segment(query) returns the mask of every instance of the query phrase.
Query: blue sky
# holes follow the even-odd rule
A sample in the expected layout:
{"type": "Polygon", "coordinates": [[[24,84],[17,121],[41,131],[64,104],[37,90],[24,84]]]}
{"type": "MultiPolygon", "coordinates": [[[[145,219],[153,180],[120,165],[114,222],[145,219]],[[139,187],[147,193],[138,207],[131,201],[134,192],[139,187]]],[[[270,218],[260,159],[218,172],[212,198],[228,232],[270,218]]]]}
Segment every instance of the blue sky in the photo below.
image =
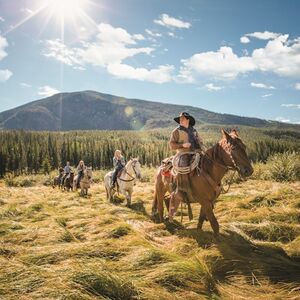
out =
{"type": "Polygon", "coordinates": [[[171,0],[17,0],[0,0],[0,112],[34,100],[40,99],[57,92],[69,92],[83,90],[92,90],[121,96],[162,102],[195,106],[217,112],[295,123],[300,123],[300,1],[294,0],[283,1],[273,0],[246,1],[242,0],[187,0],[183,1],[171,0]]]}

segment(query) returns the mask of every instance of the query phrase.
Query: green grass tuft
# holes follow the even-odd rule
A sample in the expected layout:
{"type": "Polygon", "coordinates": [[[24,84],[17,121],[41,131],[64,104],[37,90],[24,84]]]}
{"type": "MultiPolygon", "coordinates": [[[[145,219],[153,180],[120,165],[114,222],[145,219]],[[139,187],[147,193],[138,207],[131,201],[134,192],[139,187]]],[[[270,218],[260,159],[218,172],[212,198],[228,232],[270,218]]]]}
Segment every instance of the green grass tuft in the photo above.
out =
{"type": "Polygon", "coordinates": [[[95,271],[90,271],[86,270],[88,271],[78,273],[74,275],[72,279],[74,283],[78,284],[79,286],[95,296],[102,296],[108,299],[119,300],[126,300],[137,299],[139,293],[137,289],[132,282],[117,275],[112,272],[108,271],[101,270],[95,271]]]}
{"type": "Polygon", "coordinates": [[[132,230],[132,229],[129,225],[125,224],[126,225],[121,225],[114,229],[109,233],[109,237],[114,238],[119,238],[123,236],[128,235],[132,230]]]}

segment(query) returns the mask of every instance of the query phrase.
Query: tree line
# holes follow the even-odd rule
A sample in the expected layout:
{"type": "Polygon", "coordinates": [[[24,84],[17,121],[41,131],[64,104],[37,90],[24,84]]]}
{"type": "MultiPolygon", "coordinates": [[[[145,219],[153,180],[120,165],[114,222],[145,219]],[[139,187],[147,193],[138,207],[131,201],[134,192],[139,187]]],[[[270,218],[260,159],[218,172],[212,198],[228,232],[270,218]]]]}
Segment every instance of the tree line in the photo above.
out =
{"type": "MultiPolygon", "coordinates": [[[[82,158],[86,164],[91,166],[95,169],[105,169],[112,168],[112,158],[115,150],[120,149],[127,160],[131,157],[139,157],[142,164],[148,166],[158,166],[165,157],[172,155],[168,145],[170,130],[165,130],[137,131],[81,131],[59,132],[15,131],[0,131],[0,176],[2,177],[7,173],[12,173],[16,175],[27,173],[37,173],[43,170],[57,169],[68,161],[75,167],[82,158]]],[[[262,130],[250,130],[246,128],[241,128],[240,134],[248,149],[248,155],[254,161],[265,161],[269,155],[276,153],[281,153],[287,151],[297,151],[299,143],[297,139],[279,139],[274,136],[274,131],[272,131],[272,136],[264,133],[262,130]]],[[[214,126],[209,127],[203,126],[197,129],[203,137],[207,147],[212,146],[220,137],[220,132],[218,127],[214,126]]]]}

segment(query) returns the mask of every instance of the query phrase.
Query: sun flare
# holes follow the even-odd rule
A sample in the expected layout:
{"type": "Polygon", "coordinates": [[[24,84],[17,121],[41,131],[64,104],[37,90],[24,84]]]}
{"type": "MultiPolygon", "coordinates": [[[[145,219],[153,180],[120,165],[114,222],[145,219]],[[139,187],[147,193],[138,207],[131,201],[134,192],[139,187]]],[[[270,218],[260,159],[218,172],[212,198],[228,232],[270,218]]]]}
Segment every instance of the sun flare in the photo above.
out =
{"type": "Polygon", "coordinates": [[[64,18],[69,18],[71,17],[76,18],[83,12],[88,0],[50,0],[49,3],[49,7],[52,13],[57,16],[66,19],[64,18]]]}

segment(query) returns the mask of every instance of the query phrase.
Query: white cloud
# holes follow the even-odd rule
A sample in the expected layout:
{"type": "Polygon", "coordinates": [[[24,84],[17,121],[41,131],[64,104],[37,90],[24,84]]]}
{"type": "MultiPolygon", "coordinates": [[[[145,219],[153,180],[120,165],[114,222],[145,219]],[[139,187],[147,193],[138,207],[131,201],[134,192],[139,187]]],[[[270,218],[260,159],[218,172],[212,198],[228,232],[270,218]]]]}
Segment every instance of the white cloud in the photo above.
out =
{"type": "Polygon", "coordinates": [[[4,18],[0,16],[0,22],[4,22],[6,20],[4,18]]]}
{"type": "MultiPolygon", "coordinates": [[[[8,45],[6,38],[0,35],[0,61],[5,57],[7,56],[7,51],[6,53],[5,49],[8,45]]],[[[0,82],[4,82],[8,80],[13,74],[12,71],[11,71],[7,69],[3,69],[5,70],[0,70],[0,82]]]]}
{"type": "Polygon", "coordinates": [[[145,37],[141,34],[134,34],[133,37],[134,39],[139,40],[145,40],[145,37]]]}
{"type": "Polygon", "coordinates": [[[271,86],[266,85],[262,83],[257,83],[251,82],[251,86],[253,87],[265,89],[275,89],[275,87],[270,85],[271,86]]]}
{"type": "Polygon", "coordinates": [[[250,42],[250,39],[248,37],[244,36],[240,38],[240,42],[245,44],[250,42]]]}
{"type": "Polygon", "coordinates": [[[166,83],[172,80],[171,72],[172,73],[175,67],[167,65],[162,65],[155,69],[137,68],[124,64],[110,64],[107,68],[108,72],[113,75],[119,78],[128,79],[133,79],[141,81],[147,81],[157,83],[166,83]]]}
{"type": "Polygon", "coordinates": [[[10,70],[6,69],[4,70],[0,70],[0,82],[4,82],[8,80],[13,74],[10,70]]]}
{"type": "Polygon", "coordinates": [[[274,94],[266,94],[264,95],[263,95],[260,97],[265,98],[270,97],[274,94]]]}
{"type": "Polygon", "coordinates": [[[60,91],[54,88],[47,85],[45,86],[39,87],[38,90],[38,95],[46,97],[48,97],[58,93],[60,93],[60,91]]]}
{"type": "Polygon", "coordinates": [[[292,120],[281,117],[277,117],[276,120],[277,121],[285,123],[291,123],[291,121],[292,120]]]}
{"type": "Polygon", "coordinates": [[[217,79],[234,79],[239,75],[255,71],[270,72],[280,76],[300,78],[300,38],[292,40],[288,40],[288,35],[281,35],[276,37],[273,35],[274,39],[268,41],[264,48],[254,49],[250,56],[239,56],[233,52],[232,47],[221,47],[217,52],[211,51],[207,52],[197,53],[187,59],[182,60],[183,65],[180,70],[178,78],[185,78],[185,82],[194,82],[196,76],[204,76],[217,79]]]}
{"type": "MultiPolygon", "coordinates": [[[[129,34],[124,28],[116,28],[108,24],[101,23],[98,27],[96,38],[93,42],[86,42],[80,45],[80,47],[72,48],[65,45],[59,40],[50,40],[46,41],[47,48],[44,52],[45,56],[54,58],[76,69],[83,70],[88,64],[104,67],[111,74],[119,78],[131,79],[161,83],[168,82],[172,80],[171,74],[174,69],[174,66],[164,65],[152,69],[140,68],[135,68],[127,64],[122,63],[124,60],[139,54],[145,54],[150,55],[154,48],[147,47],[138,47],[137,42],[145,39],[143,35],[139,34],[129,34]]],[[[149,34],[152,31],[146,32],[149,34]]]]}
{"type": "Polygon", "coordinates": [[[300,104],[281,104],[282,108],[283,107],[291,108],[300,109],[300,104]]]}
{"type": "Polygon", "coordinates": [[[153,37],[160,37],[163,35],[160,33],[156,33],[148,29],[146,29],[145,32],[149,35],[153,37]]]}
{"type": "Polygon", "coordinates": [[[275,33],[267,31],[263,31],[265,32],[257,32],[245,34],[244,37],[252,37],[262,40],[268,40],[275,39],[281,35],[280,33],[275,33]]]}
{"type": "Polygon", "coordinates": [[[64,44],[59,40],[50,40],[46,41],[46,49],[44,53],[45,56],[54,58],[70,66],[82,69],[85,64],[90,64],[105,67],[110,64],[120,64],[125,59],[142,53],[149,54],[155,49],[147,47],[128,47],[136,44],[136,40],[140,41],[145,38],[140,34],[132,35],[122,28],[115,28],[108,24],[103,23],[98,26],[98,30],[96,40],[91,43],[86,42],[79,48],[71,48],[64,44]]]}
{"type": "Polygon", "coordinates": [[[7,51],[6,53],[4,49],[8,46],[8,44],[6,38],[0,35],[0,60],[2,60],[6,55],[7,57],[7,51]]]}
{"type": "Polygon", "coordinates": [[[206,87],[208,91],[218,91],[224,88],[223,86],[216,86],[212,83],[209,83],[204,86],[206,87]]]}
{"type": "Polygon", "coordinates": [[[23,82],[19,84],[21,85],[21,86],[25,88],[28,88],[33,87],[31,85],[23,82]]]}
{"type": "Polygon", "coordinates": [[[295,89],[300,90],[300,83],[296,83],[295,85],[295,89]]]}
{"type": "Polygon", "coordinates": [[[239,57],[233,53],[232,48],[228,47],[222,47],[216,52],[211,51],[195,54],[191,57],[187,59],[182,60],[183,66],[180,71],[180,76],[184,74],[187,75],[193,76],[195,73],[202,76],[206,76],[218,79],[223,79],[223,80],[236,78],[238,74],[247,72],[255,70],[256,68],[252,61],[250,57],[239,57]]]}
{"type": "Polygon", "coordinates": [[[191,27],[191,23],[182,21],[182,20],[171,17],[167,14],[162,14],[159,20],[154,20],[154,23],[158,24],[162,26],[180,28],[185,28],[187,29],[191,27]]]}
{"type": "Polygon", "coordinates": [[[132,35],[128,33],[125,29],[119,27],[117,28],[114,27],[109,24],[103,23],[102,23],[98,25],[98,34],[97,36],[100,42],[110,44],[120,44],[124,45],[129,44],[136,44],[135,40],[139,40],[141,35],[140,34],[132,35]]]}
{"type": "Polygon", "coordinates": [[[288,40],[288,35],[281,35],[275,39],[268,42],[265,48],[255,49],[252,54],[252,59],[254,63],[260,71],[267,72],[272,72],[276,74],[281,76],[294,77],[300,77],[300,39],[293,42],[288,40]]]}
{"type": "Polygon", "coordinates": [[[61,40],[57,39],[53,40],[46,40],[45,44],[46,48],[43,52],[44,56],[48,57],[53,58],[67,65],[72,66],[77,65],[81,65],[80,57],[81,53],[81,50],[77,48],[70,48],[65,45],[61,40]]]}
{"type": "Polygon", "coordinates": [[[167,35],[171,37],[176,38],[177,36],[172,32],[168,32],[167,35]]]}

